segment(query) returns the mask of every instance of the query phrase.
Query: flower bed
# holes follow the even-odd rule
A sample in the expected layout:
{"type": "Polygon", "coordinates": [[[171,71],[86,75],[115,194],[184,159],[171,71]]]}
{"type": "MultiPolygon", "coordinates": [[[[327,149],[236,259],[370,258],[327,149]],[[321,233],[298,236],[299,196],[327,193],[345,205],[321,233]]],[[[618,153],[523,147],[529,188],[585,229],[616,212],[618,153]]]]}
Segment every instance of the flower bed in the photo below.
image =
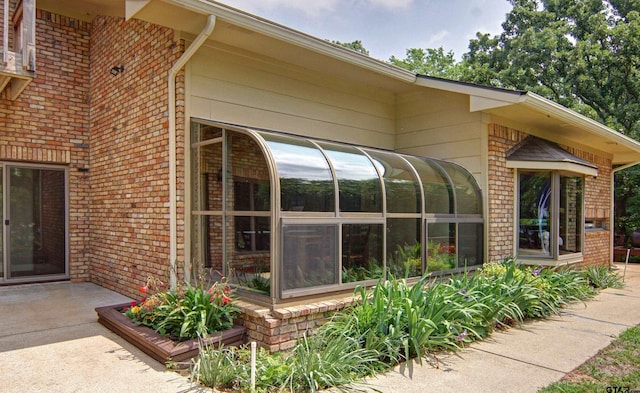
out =
{"type": "MultiPolygon", "coordinates": [[[[125,309],[131,307],[129,303],[95,308],[99,322],[156,360],[163,363],[185,361],[197,355],[199,350],[199,344],[197,339],[182,341],[175,341],[159,334],[147,327],[138,325],[123,313],[125,309]]],[[[215,345],[220,343],[226,346],[237,346],[245,343],[245,335],[246,327],[235,325],[231,328],[207,336],[206,342],[215,345]]]]}

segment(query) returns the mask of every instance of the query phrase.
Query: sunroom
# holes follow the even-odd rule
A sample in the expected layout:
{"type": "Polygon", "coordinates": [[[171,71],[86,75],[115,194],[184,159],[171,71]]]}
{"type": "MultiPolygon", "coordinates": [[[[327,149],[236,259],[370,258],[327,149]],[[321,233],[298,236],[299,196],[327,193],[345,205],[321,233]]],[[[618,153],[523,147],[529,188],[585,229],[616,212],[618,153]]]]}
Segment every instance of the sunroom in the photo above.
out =
{"type": "Polygon", "coordinates": [[[240,288],[242,296],[264,304],[274,304],[305,297],[350,290],[358,285],[371,284],[384,277],[419,277],[426,273],[445,274],[481,265],[484,255],[482,200],[481,192],[473,176],[461,166],[448,162],[389,151],[195,119],[191,127],[191,181],[190,192],[192,277],[223,275],[240,288]]]}

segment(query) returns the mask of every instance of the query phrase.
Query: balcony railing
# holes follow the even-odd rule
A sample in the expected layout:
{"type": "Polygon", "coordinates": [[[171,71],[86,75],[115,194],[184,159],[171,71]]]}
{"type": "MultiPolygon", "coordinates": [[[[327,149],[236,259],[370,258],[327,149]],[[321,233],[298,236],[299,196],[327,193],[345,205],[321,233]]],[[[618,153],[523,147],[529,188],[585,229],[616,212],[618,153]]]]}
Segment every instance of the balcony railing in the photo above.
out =
{"type": "Polygon", "coordinates": [[[4,0],[3,25],[3,38],[1,51],[2,55],[2,62],[0,65],[0,93],[9,88],[9,98],[14,101],[18,97],[35,76],[36,62],[35,37],[35,0],[22,0],[18,4],[12,18],[10,19],[9,0],[4,0]],[[13,44],[11,47],[9,40],[9,29],[13,26],[14,31],[13,38],[13,44]],[[16,48],[15,52],[9,49],[16,48]]]}

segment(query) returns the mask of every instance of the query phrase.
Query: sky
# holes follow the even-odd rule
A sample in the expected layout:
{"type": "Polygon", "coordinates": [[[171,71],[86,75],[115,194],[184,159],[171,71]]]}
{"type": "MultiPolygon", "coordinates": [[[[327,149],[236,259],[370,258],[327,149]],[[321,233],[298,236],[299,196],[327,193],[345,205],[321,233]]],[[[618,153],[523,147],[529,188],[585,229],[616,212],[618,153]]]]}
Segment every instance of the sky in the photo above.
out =
{"type": "Polygon", "coordinates": [[[443,48],[445,52],[453,51],[458,60],[467,51],[470,38],[475,38],[476,32],[489,33],[494,36],[502,31],[501,25],[511,8],[509,0],[216,0],[220,2],[322,39],[344,42],[360,40],[372,57],[382,60],[387,60],[392,56],[404,59],[408,48],[443,48]]]}

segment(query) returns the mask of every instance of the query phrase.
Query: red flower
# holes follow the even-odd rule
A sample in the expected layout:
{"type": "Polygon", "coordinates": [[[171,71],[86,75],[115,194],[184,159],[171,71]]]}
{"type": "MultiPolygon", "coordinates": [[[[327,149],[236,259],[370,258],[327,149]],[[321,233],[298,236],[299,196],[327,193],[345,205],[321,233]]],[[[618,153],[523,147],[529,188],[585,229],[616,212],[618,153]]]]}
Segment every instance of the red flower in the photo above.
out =
{"type": "Polygon", "coordinates": [[[138,305],[137,301],[133,301],[130,303],[130,307],[134,307],[138,305]]]}
{"type": "Polygon", "coordinates": [[[145,294],[148,292],[148,286],[146,285],[144,286],[140,286],[139,289],[140,293],[145,294]]]}
{"type": "Polygon", "coordinates": [[[225,295],[223,295],[222,298],[222,304],[224,305],[228,304],[231,300],[231,298],[225,295]]]}

